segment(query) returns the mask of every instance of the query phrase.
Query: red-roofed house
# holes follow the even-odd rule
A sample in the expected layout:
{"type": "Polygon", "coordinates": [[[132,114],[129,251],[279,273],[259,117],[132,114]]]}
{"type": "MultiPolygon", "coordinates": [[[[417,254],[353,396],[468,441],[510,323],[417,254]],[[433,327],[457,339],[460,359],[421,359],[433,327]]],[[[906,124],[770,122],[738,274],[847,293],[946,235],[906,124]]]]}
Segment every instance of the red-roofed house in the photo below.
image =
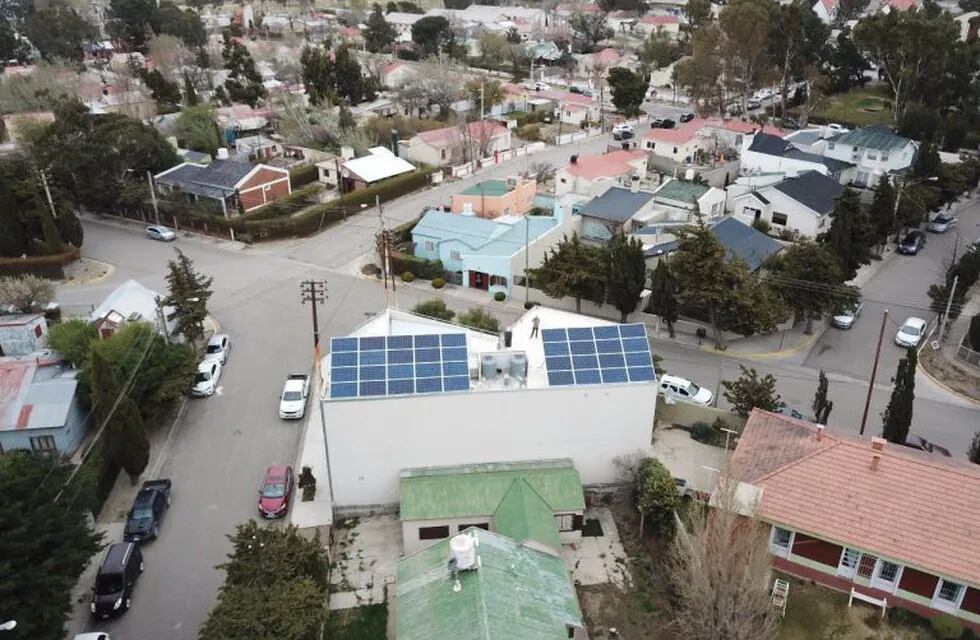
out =
{"type": "Polygon", "coordinates": [[[464,128],[452,126],[418,133],[410,139],[399,142],[399,151],[401,156],[415,163],[422,163],[434,166],[449,166],[472,160],[489,157],[496,153],[509,150],[511,146],[511,133],[507,127],[497,121],[486,120],[473,122],[464,128]]]}
{"type": "Polygon", "coordinates": [[[918,0],[888,0],[887,4],[883,6],[882,11],[887,13],[892,10],[905,11],[919,8],[919,4],[918,0]]]}
{"type": "Polygon", "coordinates": [[[396,61],[385,65],[381,71],[381,79],[383,86],[391,88],[397,88],[416,77],[418,72],[413,68],[404,62],[396,61]]]}
{"type": "Polygon", "coordinates": [[[745,426],[730,462],[741,495],[755,495],[757,517],[771,526],[770,548],[775,568],[844,592],[854,591],[930,617],[948,613],[978,632],[980,625],[980,466],[895,445],[879,438],[868,439],[828,432],[818,425],[755,409],[745,426]]]}
{"type": "Polygon", "coordinates": [[[814,12],[825,24],[831,24],[835,19],[840,0],[818,0],[813,4],[812,8],[814,12]]]}
{"type": "MultiPolygon", "coordinates": [[[[741,148],[743,135],[752,133],[759,128],[757,124],[735,120],[724,120],[717,118],[696,118],[671,129],[653,128],[643,137],[642,147],[654,155],[680,163],[693,162],[695,154],[699,150],[711,153],[725,149],[736,151],[741,148]]],[[[772,129],[770,133],[782,137],[783,131],[778,129],[772,129]]]]}
{"type": "Polygon", "coordinates": [[[648,35],[658,30],[660,30],[675,37],[679,32],[680,28],[680,20],[676,15],[662,14],[650,14],[641,18],[637,26],[639,30],[648,35]]]}
{"type": "Polygon", "coordinates": [[[556,175],[556,195],[560,196],[571,193],[592,197],[600,195],[611,186],[618,184],[630,187],[630,178],[635,175],[643,179],[647,170],[647,153],[641,150],[620,150],[605,154],[573,156],[570,164],[559,170],[556,175]]]}

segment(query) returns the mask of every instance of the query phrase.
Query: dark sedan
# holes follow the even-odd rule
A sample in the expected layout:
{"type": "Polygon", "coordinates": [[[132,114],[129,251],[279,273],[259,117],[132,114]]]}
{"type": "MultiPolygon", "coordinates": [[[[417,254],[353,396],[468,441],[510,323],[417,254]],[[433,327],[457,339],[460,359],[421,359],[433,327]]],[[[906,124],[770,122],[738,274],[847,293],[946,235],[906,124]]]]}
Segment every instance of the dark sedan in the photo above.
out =
{"type": "Polygon", "coordinates": [[[898,247],[898,252],[907,255],[915,255],[926,245],[926,235],[916,229],[907,233],[900,241],[898,247]]]}

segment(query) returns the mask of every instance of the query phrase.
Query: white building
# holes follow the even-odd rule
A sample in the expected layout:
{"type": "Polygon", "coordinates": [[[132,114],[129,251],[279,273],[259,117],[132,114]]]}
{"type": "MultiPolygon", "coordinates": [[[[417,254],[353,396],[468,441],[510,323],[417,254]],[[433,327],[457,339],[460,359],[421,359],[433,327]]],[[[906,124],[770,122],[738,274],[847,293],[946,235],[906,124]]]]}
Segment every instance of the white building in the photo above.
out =
{"type": "Polygon", "coordinates": [[[845,184],[855,180],[855,167],[853,161],[841,159],[828,154],[826,156],[806,151],[798,147],[793,143],[780,137],[762,132],[743,136],[740,160],[740,170],[743,175],[782,173],[791,177],[809,171],[816,171],[845,184]]]}
{"type": "Polygon", "coordinates": [[[824,153],[826,158],[856,165],[856,172],[852,181],[858,185],[875,185],[882,175],[903,170],[911,166],[918,148],[917,142],[898,136],[883,125],[874,125],[853,130],[828,139],[824,153]]]}
{"type": "Polygon", "coordinates": [[[44,344],[47,333],[47,324],[44,314],[40,313],[26,314],[0,315],[0,357],[9,356],[21,356],[33,353],[41,349],[44,344]]]}
{"type": "Polygon", "coordinates": [[[399,471],[408,468],[556,458],[570,458],[585,484],[601,485],[620,481],[614,457],[650,447],[655,408],[656,382],[644,325],[624,325],[542,307],[534,307],[500,337],[396,310],[383,311],[347,336],[331,340],[331,353],[321,362],[325,380],[322,408],[335,507],[350,512],[399,502],[399,471]],[[535,318],[539,323],[538,335],[532,335],[535,318]]]}
{"type": "Polygon", "coordinates": [[[643,150],[634,150],[619,150],[603,154],[589,155],[573,155],[569,164],[557,171],[555,191],[558,197],[571,193],[591,198],[600,195],[613,185],[631,186],[633,176],[643,180],[647,175],[647,155],[643,150]]]}
{"type": "Polygon", "coordinates": [[[832,179],[816,171],[810,171],[774,184],[761,187],[733,198],[731,204],[736,218],[750,225],[756,220],[764,220],[776,230],[793,230],[806,237],[813,238],[830,227],[830,216],[836,201],[845,192],[845,187],[832,179]]]}

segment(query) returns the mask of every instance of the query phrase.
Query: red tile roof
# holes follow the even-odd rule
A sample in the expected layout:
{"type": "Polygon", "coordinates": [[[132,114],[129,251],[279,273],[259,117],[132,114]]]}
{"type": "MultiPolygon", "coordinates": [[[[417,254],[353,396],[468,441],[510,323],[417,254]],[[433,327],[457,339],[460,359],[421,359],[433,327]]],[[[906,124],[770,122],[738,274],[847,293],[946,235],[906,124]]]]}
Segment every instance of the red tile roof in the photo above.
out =
{"type": "Polygon", "coordinates": [[[630,163],[645,157],[646,153],[640,150],[620,150],[609,153],[598,155],[584,155],[577,158],[576,162],[568,164],[566,170],[572,175],[592,180],[597,178],[618,176],[633,173],[637,169],[630,163]]]}
{"type": "Polygon", "coordinates": [[[593,62],[605,64],[615,64],[622,58],[621,54],[616,50],[612,48],[606,48],[592,54],[593,62]]]}
{"type": "Polygon", "coordinates": [[[707,121],[696,118],[672,129],[652,128],[643,138],[661,142],[667,142],[679,144],[684,144],[696,138],[707,121]]]}
{"type": "Polygon", "coordinates": [[[870,439],[823,431],[819,438],[817,425],[754,409],[745,427],[729,465],[735,478],[762,488],[759,516],[766,521],[782,525],[827,540],[867,550],[928,572],[980,585],[980,466],[887,443],[880,452],[871,450],[870,439]],[[873,455],[881,456],[873,467],[873,455]]]}
{"type": "Polygon", "coordinates": [[[677,16],[669,15],[646,15],[641,20],[642,23],[656,25],[675,24],[679,24],[679,19],[677,16]]]}
{"type": "MultiPolygon", "coordinates": [[[[459,139],[460,132],[456,127],[452,126],[418,133],[417,137],[431,146],[441,147],[449,145],[459,139]]],[[[506,133],[508,129],[503,124],[493,121],[485,120],[469,123],[468,127],[470,137],[475,140],[491,139],[506,133]]]]}
{"type": "Polygon", "coordinates": [[[889,5],[893,8],[897,10],[902,11],[909,10],[918,6],[918,2],[915,0],[889,0],[889,5]]]}
{"type": "Polygon", "coordinates": [[[594,102],[590,97],[561,90],[545,90],[534,93],[535,97],[542,97],[563,104],[573,103],[586,106],[590,105],[594,102]]]}

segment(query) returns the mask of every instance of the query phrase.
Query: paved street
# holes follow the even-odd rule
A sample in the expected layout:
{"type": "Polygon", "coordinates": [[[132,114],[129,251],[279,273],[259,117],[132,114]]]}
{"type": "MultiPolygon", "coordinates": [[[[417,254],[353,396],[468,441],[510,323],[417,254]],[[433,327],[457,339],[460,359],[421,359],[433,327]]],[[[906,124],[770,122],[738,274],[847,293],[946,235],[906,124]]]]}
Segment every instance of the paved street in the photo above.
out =
{"type": "MultiPolygon", "coordinates": [[[[356,258],[372,248],[377,224],[377,212],[366,211],[314,238],[246,249],[232,243],[182,237],[176,242],[215,283],[210,310],[235,343],[218,395],[191,402],[161,474],[174,480],[174,503],[164,522],[161,539],[146,546],[147,569],[138,586],[132,610],[116,622],[88,624],[88,628],[109,630],[114,640],[195,639],[223,577],[215,568],[229,550],[225,534],[255,514],[256,491],[266,464],[293,461],[300,425],[279,421],[276,412],[278,394],[285,374],[309,369],[311,356],[310,308],[300,305],[299,282],[306,278],[327,279],[330,298],[320,313],[323,337],[345,333],[384,306],[383,290],[376,281],[353,275],[356,258]]],[[[917,257],[897,257],[867,283],[865,312],[850,333],[829,329],[806,357],[745,361],[663,339],[654,341],[668,371],[685,376],[717,392],[720,380],[737,377],[739,362],[776,375],[784,401],[807,412],[816,386],[817,370],[822,367],[831,374],[832,427],[856,432],[867,389],[867,380],[881,308],[888,304],[900,321],[927,304],[926,286],[935,281],[956,236],[930,236],[926,250],[917,257]]],[[[139,226],[88,220],[83,255],[115,265],[115,271],[103,282],[59,288],[59,298],[68,312],[84,312],[129,277],[163,292],[166,261],[173,255],[172,246],[145,240],[139,226]]],[[[916,391],[915,430],[962,455],[980,421],[978,406],[958,400],[920,378],[916,391]]],[[[427,204],[448,201],[449,194],[481,179],[515,171],[511,165],[401,200],[387,209],[389,221],[412,219],[427,204]]],[[[877,434],[898,352],[890,341],[897,327],[891,326],[868,420],[868,432],[877,434]]],[[[568,154],[602,149],[609,140],[605,137],[532,156],[532,162],[563,163],[568,154]]],[[[398,293],[402,309],[437,294],[433,289],[403,286],[398,293]]],[[[971,240],[979,236],[980,211],[975,206],[961,215],[961,235],[971,240]]],[[[470,296],[462,297],[447,287],[444,298],[457,311],[472,306],[470,296]]],[[[521,311],[497,305],[494,310],[504,323],[521,311]]]]}

